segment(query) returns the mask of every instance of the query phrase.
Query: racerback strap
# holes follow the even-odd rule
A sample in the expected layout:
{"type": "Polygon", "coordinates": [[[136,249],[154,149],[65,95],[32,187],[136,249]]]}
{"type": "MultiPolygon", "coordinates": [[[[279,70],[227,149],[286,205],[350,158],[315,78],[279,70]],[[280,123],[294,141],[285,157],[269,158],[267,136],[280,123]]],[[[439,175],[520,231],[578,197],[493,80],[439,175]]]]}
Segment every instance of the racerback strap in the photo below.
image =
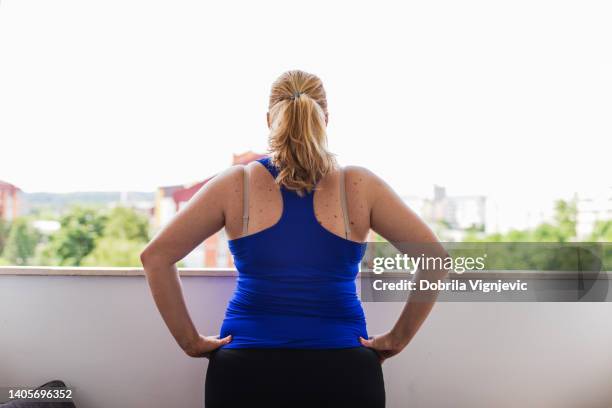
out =
{"type": "Polygon", "coordinates": [[[349,240],[350,229],[348,213],[346,200],[345,173],[344,168],[340,168],[340,200],[342,209],[344,224],[345,234],[345,238],[349,240]]]}
{"type": "MultiPolygon", "coordinates": [[[[339,177],[339,186],[340,200],[344,224],[345,239],[349,239],[350,233],[350,223],[348,213],[345,180],[345,172],[344,168],[340,168],[339,177]]],[[[243,165],[243,213],[242,218],[243,224],[242,235],[246,236],[248,232],[249,214],[249,180],[248,167],[243,165]]],[[[270,167],[268,162],[264,163],[273,176],[276,176],[270,167]]]]}

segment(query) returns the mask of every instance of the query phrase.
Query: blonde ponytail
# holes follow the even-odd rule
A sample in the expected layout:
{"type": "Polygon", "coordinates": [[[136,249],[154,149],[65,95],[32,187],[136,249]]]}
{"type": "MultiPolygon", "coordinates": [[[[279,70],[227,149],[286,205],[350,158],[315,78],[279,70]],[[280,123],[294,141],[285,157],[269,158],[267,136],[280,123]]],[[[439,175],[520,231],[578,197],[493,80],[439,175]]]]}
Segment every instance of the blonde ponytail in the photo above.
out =
{"type": "Polygon", "coordinates": [[[327,149],[326,119],[327,115],[327,104],[325,91],[322,82],[317,76],[298,70],[285,72],[275,81],[272,87],[269,106],[270,124],[270,132],[269,141],[272,163],[280,170],[276,181],[289,190],[296,191],[301,197],[306,192],[311,192],[319,180],[336,167],[335,157],[327,149]]]}

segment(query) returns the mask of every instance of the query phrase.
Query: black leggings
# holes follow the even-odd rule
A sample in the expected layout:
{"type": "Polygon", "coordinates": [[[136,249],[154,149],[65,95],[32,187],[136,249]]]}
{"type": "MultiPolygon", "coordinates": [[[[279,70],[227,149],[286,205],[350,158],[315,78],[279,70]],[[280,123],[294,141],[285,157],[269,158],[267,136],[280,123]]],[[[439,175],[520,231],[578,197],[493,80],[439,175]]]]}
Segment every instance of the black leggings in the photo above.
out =
{"type": "Polygon", "coordinates": [[[385,404],[385,393],[382,369],[375,351],[365,347],[340,349],[217,349],[210,357],[205,384],[205,408],[248,407],[352,407],[383,408],[385,404]]]}

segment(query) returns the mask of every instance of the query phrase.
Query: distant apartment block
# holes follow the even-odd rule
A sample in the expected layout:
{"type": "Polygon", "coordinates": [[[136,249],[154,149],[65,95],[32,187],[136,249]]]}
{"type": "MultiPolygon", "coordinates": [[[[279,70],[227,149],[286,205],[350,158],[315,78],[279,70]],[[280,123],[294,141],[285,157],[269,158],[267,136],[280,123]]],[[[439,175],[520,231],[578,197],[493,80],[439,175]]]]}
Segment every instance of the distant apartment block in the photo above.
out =
{"type": "MultiPolygon", "coordinates": [[[[204,184],[214,177],[214,175],[202,181],[184,185],[164,186],[157,189],[155,202],[153,222],[155,231],[160,229],[173,218],[176,213],[201,189],[204,184]]],[[[233,267],[233,261],[227,245],[227,237],[223,228],[222,230],[210,237],[206,240],[182,260],[185,267],[233,267]]],[[[249,151],[243,154],[233,155],[231,165],[245,164],[264,157],[264,154],[260,154],[249,151]]]]}
{"type": "Polygon", "coordinates": [[[478,231],[484,231],[486,223],[486,197],[478,195],[454,196],[447,195],[445,188],[440,186],[434,186],[433,197],[429,198],[425,198],[413,196],[408,196],[403,198],[405,203],[435,229],[444,230],[447,236],[442,239],[460,240],[467,230],[474,229],[478,231]]]}
{"type": "Polygon", "coordinates": [[[468,196],[448,196],[444,187],[435,186],[433,200],[426,201],[424,216],[428,219],[445,223],[451,229],[463,230],[470,229],[484,230],[486,219],[486,197],[478,195],[468,196]]]}
{"type": "Polygon", "coordinates": [[[21,197],[21,190],[14,185],[0,180],[0,219],[7,221],[11,221],[19,216],[21,209],[21,205],[20,201],[21,197]]]}

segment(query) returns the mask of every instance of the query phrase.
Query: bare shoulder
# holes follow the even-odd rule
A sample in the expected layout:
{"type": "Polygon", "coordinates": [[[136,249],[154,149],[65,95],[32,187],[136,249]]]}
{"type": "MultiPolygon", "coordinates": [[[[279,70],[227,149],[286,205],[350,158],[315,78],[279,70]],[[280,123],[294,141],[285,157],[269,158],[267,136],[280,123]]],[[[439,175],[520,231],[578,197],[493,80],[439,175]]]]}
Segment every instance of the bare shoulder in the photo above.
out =
{"type": "Polygon", "coordinates": [[[225,210],[228,202],[231,202],[242,197],[242,188],[244,169],[244,165],[232,165],[211,177],[194,196],[191,201],[191,205],[206,207],[213,206],[225,210]]]}
{"type": "Polygon", "coordinates": [[[347,189],[357,193],[361,192],[361,194],[366,196],[371,203],[374,200],[382,190],[387,190],[391,188],[388,185],[382,178],[366,167],[357,165],[349,165],[344,167],[346,180],[347,189]]]}
{"type": "Polygon", "coordinates": [[[353,181],[364,183],[377,183],[384,182],[379,176],[369,169],[363,166],[355,165],[348,165],[344,167],[347,179],[349,178],[353,181]]]}
{"type": "Polygon", "coordinates": [[[234,187],[238,187],[240,186],[239,182],[243,179],[244,165],[233,165],[218,173],[208,180],[204,186],[202,190],[206,189],[213,190],[217,193],[224,191],[229,191],[234,189],[234,187]]]}
{"type": "Polygon", "coordinates": [[[247,165],[237,164],[229,167],[225,169],[213,177],[218,180],[222,183],[228,183],[230,184],[240,179],[242,179],[244,171],[247,165]]]}
{"type": "Polygon", "coordinates": [[[263,182],[267,181],[266,177],[269,172],[261,165],[254,161],[245,164],[239,164],[233,165],[225,169],[211,178],[207,184],[214,193],[217,199],[223,201],[226,210],[237,206],[241,208],[242,204],[245,176],[245,171],[248,175],[250,186],[258,186],[263,182]]]}
{"type": "Polygon", "coordinates": [[[258,184],[269,173],[263,166],[258,164],[255,160],[246,164],[239,164],[233,165],[227,168],[213,177],[210,181],[217,184],[217,193],[229,193],[223,197],[227,197],[231,200],[242,197],[243,186],[245,177],[245,172],[248,173],[249,185],[258,184]]]}

